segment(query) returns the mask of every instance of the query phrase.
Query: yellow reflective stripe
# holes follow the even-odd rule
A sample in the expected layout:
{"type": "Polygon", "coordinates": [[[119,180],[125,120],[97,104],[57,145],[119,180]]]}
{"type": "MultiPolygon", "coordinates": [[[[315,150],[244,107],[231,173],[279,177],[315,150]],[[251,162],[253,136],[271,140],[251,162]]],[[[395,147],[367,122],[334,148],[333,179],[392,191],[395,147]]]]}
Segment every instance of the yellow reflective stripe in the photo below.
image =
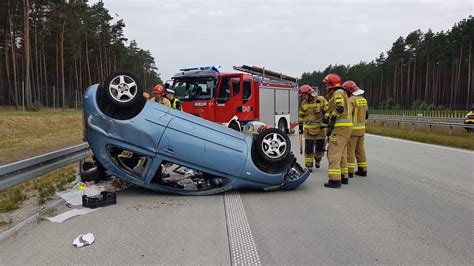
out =
{"type": "Polygon", "coordinates": [[[300,115],[304,115],[306,113],[302,111],[299,112],[300,115]]]}
{"type": "Polygon", "coordinates": [[[348,168],[342,168],[341,171],[342,174],[348,174],[348,168]]]}
{"type": "Polygon", "coordinates": [[[367,106],[367,102],[366,99],[362,98],[360,99],[356,99],[356,102],[357,106],[367,106]]]}
{"type": "Polygon", "coordinates": [[[341,174],[341,169],[328,169],[328,173],[331,174],[341,174]]]}
{"type": "Polygon", "coordinates": [[[355,130],[361,129],[365,129],[367,127],[365,126],[353,126],[352,128],[355,130]]]}
{"type": "Polygon", "coordinates": [[[312,157],[310,158],[305,158],[305,163],[312,163],[313,162],[313,158],[312,157]]]}
{"type": "Polygon", "coordinates": [[[303,127],[308,129],[319,128],[322,126],[320,125],[304,125],[303,127]]]}
{"type": "Polygon", "coordinates": [[[355,167],[355,163],[347,163],[348,167],[350,168],[354,168],[355,167]]]}
{"type": "Polygon", "coordinates": [[[346,122],[344,123],[336,123],[335,122],[334,127],[351,127],[353,126],[352,122],[346,122]]]}
{"type": "Polygon", "coordinates": [[[315,103],[310,103],[312,104],[303,104],[303,107],[304,109],[316,107],[319,106],[315,103]]]}
{"type": "Polygon", "coordinates": [[[367,167],[368,165],[368,163],[366,162],[362,162],[358,163],[358,166],[361,167],[367,167]]]}
{"type": "Polygon", "coordinates": [[[356,106],[353,117],[353,122],[354,124],[358,122],[358,109],[356,106]]]}

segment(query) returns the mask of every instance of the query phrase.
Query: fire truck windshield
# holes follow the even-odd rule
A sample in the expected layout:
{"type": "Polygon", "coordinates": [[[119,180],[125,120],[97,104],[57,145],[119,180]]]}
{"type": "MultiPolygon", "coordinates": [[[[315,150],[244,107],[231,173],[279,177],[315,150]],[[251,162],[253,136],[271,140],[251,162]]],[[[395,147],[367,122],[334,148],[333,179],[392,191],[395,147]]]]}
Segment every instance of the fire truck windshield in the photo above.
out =
{"type": "Polygon", "coordinates": [[[185,101],[210,99],[212,98],[214,89],[216,85],[216,79],[212,77],[195,77],[191,78],[179,78],[175,79],[173,83],[172,88],[176,93],[176,97],[180,99],[185,101]]]}

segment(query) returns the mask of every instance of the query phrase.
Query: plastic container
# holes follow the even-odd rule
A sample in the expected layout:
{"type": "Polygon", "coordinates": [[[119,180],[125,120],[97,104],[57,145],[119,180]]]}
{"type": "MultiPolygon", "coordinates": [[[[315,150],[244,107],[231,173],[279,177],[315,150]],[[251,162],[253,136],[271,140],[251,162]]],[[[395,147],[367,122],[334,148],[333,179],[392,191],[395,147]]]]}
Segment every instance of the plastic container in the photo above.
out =
{"type": "Polygon", "coordinates": [[[101,195],[89,197],[85,195],[82,196],[82,206],[85,207],[94,209],[95,208],[116,204],[116,194],[112,192],[104,191],[103,191],[99,194],[101,195]]]}

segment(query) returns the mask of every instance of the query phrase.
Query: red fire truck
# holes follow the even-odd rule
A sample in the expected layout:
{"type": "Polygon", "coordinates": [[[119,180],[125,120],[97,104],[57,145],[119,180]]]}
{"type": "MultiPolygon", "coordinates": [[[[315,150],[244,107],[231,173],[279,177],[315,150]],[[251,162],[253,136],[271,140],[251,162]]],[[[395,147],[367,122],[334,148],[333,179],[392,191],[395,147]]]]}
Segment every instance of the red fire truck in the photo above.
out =
{"type": "Polygon", "coordinates": [[[247,122],[257,120],[273,126],[287,132],[297,124],[298,112],[298,93],[297,78],[292,77],[263,68],[243,65],[238,67],[234,65],[234,70],[239,71],[232,73],[221,73],[214,67],[203,67],[184,69],[172,77],[173,83],[171,88],[176,92],[176,96],[182,101],[183,111],[187,112],[211,121],[224,124],[229,127],[239,131],[247,122]]]}

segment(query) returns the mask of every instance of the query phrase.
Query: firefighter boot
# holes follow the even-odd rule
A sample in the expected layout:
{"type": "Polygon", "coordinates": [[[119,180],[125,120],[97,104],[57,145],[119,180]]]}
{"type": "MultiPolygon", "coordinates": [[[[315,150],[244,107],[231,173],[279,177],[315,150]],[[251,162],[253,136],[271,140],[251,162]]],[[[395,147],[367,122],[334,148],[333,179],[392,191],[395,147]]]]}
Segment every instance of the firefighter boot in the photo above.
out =
{"type": "Polygon", "coordinates": [[[363,168],[359,167],[358,166],[358,171],[355,172],[356,175],[361,176],[367,176],[367,171],[363,171],[363,168]]]}
{"type": "Polygon", "coordinates": [[[320,168],[321,163],[319,162],[321,161],[315,161],[315,166],[316,168],[320,168]]]}
{"type": "Polygon", "coordinates": [[[354,173],[348,173],[348,177],[351,178],[355,177],[354,176],[354,173]]]}
{"type": "Polygon", "coordinates": [[[327,183],[324,184],[325,187],[330,188],[340,188],[341,186],[341,181],[339,180],[333,180],[329,179],[327,183]]]}
{"type": "Polygon", "coordinates": [[[346,177],[344,176],[346,175],[341,175],[341,183],[347,185],[349,183],[349,179],[346,177]]]}

